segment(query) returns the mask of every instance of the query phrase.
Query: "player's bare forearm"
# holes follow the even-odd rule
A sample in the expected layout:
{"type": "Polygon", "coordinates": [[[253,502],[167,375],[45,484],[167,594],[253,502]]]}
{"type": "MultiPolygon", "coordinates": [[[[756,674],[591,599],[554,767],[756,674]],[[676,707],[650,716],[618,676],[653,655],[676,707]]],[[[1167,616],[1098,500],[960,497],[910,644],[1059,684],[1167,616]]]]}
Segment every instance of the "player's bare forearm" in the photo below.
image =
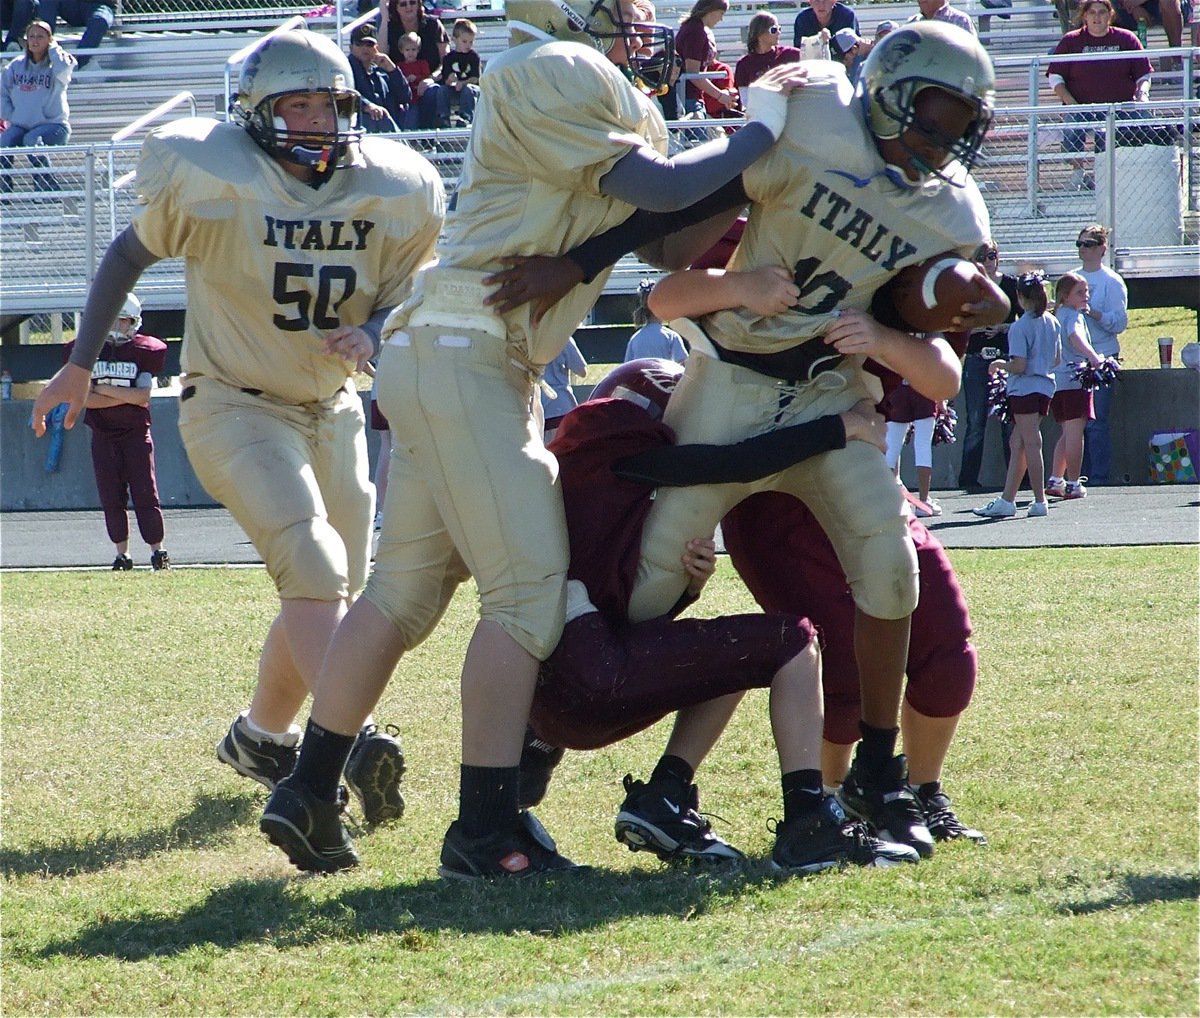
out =
{"type": "Polygon", "coordinates": [[[57,372],[35,400],[31,416],[31,426],[36,436],[41,438],[46,432],[46,415],[61,403],[68,403],[68,409],[63,422],[65,429],[73,428],[81,410],[84,409],[91,384],[91,370],[68,362],[57,372]]]}
{"type": "Polygon", "coordinates": [[[950,345],[940,337],[922,338],[884,326],[863,311],[844,309],[826,332],[823,340],[844,355],[861,355],[872,358],[908,380],[915,390],[930,399],[937,401],[953,398],[961,385],[961,364],[950,345]]]}
{"type": "Polygon", "coordinates": [[[781,266],[767,266],[762,268],[740,272],[719,269],[685,270],[674,273],[660,281],[651,292],[648,303],[655,315],[665,321],[680,317],[696,317],[722,310],[743,307],[759,315],[775,315],[783,313],[797,301],[799,292],[790,273],[781,266]]]}
{"type": "Polygon", "coordinates": [[[521,256],[515,255],[502,258],[505,268],[483,279],[485,285],[498,287],[483,302],[502,314],[512,311],[531,301],[535,304],[532,319],[535,326],[551,307],[584,279],[583,271],[576,262],[565,256],[521,256]]]}
{"type": "Polygon", "coordinates": [[[121,405],[121,401],[94,389],[88,395],[85,405],[86,409],[106,409],[114,406],[121,405]]]}
{"type": "MultiPolygon", "coordinates": [[[[101,383],[93,387],[92,394],[106,398],[110,401],[107,405],[127,405],[148,406],[150,399],[150,389],[144,388],[115,386],[101,383]]],[[[93,408],[90,396],[87,407],[93,408]]]]}
{"type": "Polygon", "coordinates": [[[706,584],[715,572],[716,564],[716,542],[710,538],[693,539],[688,542],[681,560],[689,577],[687,595],[693,598],[698,597],[706,584]]]}

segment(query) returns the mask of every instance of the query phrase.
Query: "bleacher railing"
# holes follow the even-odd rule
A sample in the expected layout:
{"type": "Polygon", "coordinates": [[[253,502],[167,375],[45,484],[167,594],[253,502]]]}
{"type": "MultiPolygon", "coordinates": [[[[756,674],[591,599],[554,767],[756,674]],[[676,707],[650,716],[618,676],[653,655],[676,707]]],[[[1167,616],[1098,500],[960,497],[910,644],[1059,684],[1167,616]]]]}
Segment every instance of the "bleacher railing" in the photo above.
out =
{"type": "MultiPolygon", "coordinates": [[[[1200,257],[1200,100],[1179,99],[1110,107],[1025,106],[1000,110],[974,173],[990,212],[994,234],[1009,258],[1020,258],[1056,273],[1077,263],[1073,242],[1081,225],[1100,220],[1114,229],[1110,253],[1118,270],[1135,276],[1196,275],[1200,257]],[[1082,112],[1096,115],[1086,123],[1072,118],[1082,112]],[[1080,150],[1078,132],[1087,132],[1080,150]]],[[[38,149],[51,160],[49,169],[28,165],[26,148],[5,151],[16,160],[12,169],[0,172],[5,191],[0,217],[0,309],[5,315],[80,309],[99,259],[113,237],[130,222],[137,208],[134,186],[115,186],[137,166],[138,140],[38,149]],[[55,189],[45,187],[48,171],[55,189]]],[[[397,137],[434,162],[449,194],[456,187],[470,131],[405,132],[397,137]]],[[[151,266],[137,290],[150,309],[184,307],[183,263],[176,259],[151,266]]],[[[736,127],[738,120],[673,122],[670,126],[673,148],[695,144],[698,125],[736,127]]],[[[631,292],[648,269],[630,257],[620,264],[609,285],[610,291],[631,292]]]]}

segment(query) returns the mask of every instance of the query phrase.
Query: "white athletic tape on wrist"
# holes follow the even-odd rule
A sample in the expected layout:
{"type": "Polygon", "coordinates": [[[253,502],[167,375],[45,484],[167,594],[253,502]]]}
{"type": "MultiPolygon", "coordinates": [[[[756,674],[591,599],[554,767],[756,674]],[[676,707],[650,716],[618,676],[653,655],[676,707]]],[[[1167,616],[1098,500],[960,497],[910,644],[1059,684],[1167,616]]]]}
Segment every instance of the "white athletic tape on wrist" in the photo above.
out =
{"type": "Polygon", "coordinates": [[[769,129],[776,140],[781,137],[786,123],[787,115],[788,97],[780,91],[770,89],[753,83],[749,89],[749,96],[747,104],[747,114],[750,121],[760,122],[769,129]]]}

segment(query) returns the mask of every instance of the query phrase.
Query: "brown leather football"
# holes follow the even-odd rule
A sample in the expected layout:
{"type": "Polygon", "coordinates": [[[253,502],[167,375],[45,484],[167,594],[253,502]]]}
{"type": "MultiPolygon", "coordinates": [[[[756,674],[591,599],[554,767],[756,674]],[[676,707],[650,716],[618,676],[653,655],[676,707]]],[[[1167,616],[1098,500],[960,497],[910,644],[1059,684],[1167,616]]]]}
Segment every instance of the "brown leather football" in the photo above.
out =
{"type": "Polygon", "coordinates": [[[997,289],[979,266],[950,251],[901,270],[888,285],[895,310],[915,332],[943,332],[953,328],[953,319],[962,313],[962,306],[993,296],[997,289]]]}

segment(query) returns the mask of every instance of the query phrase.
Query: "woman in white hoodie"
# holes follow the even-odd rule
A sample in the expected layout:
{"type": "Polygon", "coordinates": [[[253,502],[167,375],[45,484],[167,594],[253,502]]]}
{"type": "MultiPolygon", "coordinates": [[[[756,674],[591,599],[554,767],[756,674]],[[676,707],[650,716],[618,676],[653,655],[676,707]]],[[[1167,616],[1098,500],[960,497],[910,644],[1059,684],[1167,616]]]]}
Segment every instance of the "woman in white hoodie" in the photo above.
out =
{"type": "MultiPolygon", "coordinates": [[[[0,139],[0,148],[65,145],[70,135],[69,112],[66,92],[76,65],[76,58],[63,50],[54,40],[51,26],[46,21],[34,20],[26,28],[24,55],[10,62],[0,76],[0,117],[6,124],[0,139]]],[[[38,190],[59,190],[52,173],[34,174],[34,182],[38,190]]],[[[0,173],[0,191],[7,193],[13,190],[13,179],[6,173],[0,173]]],[[[34,167],[49,167],[49,159],[31,154],[28,158],[34,167]]],[[[7,171],[13,167],[12,156],[1,156],[0,170],[7,171]]]]}

